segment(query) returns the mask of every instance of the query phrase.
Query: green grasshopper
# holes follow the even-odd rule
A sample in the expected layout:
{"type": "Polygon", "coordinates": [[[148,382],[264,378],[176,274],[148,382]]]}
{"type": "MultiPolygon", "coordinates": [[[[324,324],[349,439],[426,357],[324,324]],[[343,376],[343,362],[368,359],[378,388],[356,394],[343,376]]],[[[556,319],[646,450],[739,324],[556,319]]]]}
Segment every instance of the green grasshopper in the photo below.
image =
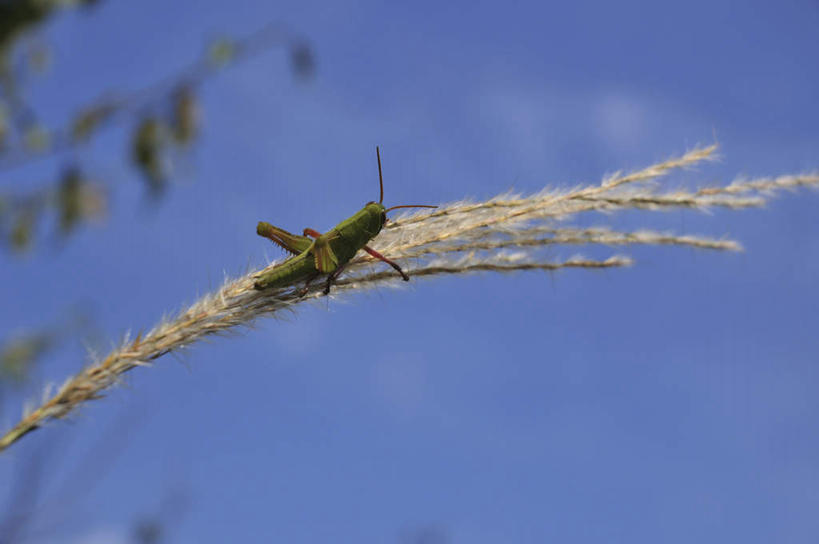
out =
{"type": "Polygon", "coordinates": [[[321,275],[328,274],[324,290],[325,295],[329,294],[332,285],[358,251],[362,249],[372,256],[388,264],[396,270],[406,282],[410,277],[394,262],[366,245],[371,240],[377,236],[387,221],[386,213],[397,208],[419,207],[434,208],[438,206],[420,205],[404,205],[387,208],[383,207],[383,181],[379,148],[376,146],[379,175],[380,191],[380,202],[369,202],[356,214],[340,223],[328,232],[322,234],[310,228],[305,228],[301,237],[262,221],[257,224],[257,234],[268,239],[294,255],[271,270],[257,276],[254,286],[258,290],[277,287],[284,287],[296,282],[304,280],[305,284],[299,293],[302,297],[307,293],[311,282],[321,275]]]}

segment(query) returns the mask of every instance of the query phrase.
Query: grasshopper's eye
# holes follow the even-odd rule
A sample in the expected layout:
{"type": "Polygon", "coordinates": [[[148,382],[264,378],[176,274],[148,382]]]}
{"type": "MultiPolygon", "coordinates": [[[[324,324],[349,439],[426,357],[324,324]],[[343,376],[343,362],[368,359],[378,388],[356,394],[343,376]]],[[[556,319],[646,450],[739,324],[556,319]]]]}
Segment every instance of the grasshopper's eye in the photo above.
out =
{"type": "Polygon", "coordinates": [[[381,214],[382,226],[383,226],[386,224],[387,220],[386,212],[382,212],[381,214]]]}

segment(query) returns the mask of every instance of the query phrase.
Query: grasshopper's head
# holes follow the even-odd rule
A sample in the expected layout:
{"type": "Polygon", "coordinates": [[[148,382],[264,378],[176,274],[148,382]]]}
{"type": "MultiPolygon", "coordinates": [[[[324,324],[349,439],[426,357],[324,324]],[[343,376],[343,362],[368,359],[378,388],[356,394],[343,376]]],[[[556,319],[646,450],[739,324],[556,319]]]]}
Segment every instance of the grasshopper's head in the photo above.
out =
{"type": "Polygon", "coordinates": [[[387,222],[386,209],[381,203],[373,202],[368,202],[364,208],[368,220],[369,232],[379,232],[387,222]]]}

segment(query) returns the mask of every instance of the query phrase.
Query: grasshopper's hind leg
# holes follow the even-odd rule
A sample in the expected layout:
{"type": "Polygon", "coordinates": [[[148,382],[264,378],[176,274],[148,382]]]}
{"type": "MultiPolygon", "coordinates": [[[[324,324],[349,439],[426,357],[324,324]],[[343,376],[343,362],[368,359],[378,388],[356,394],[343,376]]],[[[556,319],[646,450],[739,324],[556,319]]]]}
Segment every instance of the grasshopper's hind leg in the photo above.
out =
{"type": "Polygon", "coordinates": [[[296,255],[308,249],[313,242],[306,236],[299,236],[265,222],[259,222],[257,226],[257,234],[270,240],[291,254],[296,255]]]}

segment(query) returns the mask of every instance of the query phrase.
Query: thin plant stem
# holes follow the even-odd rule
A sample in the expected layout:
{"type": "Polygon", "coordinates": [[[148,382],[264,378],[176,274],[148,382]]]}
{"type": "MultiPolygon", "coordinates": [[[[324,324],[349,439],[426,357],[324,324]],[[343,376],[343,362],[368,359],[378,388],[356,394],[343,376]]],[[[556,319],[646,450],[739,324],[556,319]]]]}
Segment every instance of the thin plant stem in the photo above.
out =
{"type": "MultiPolygon", "coordinates": [[[[671,172],[714,158],[715,146],[697,148],[683,155],[628,174],[616,174],[606,177],[601,184],[562,190],[549,189],[527,197],[504,195],[482,202],[458,202],[430,211],[417,212],[391,220],[370,246],[403,265],[410,277],[421,278],[482,272],[504,272],[577,268],[593,269],[630,266],[631,258],[617,255],[600,260],[578,256],[563,260],[546,259],[541,248],[558,245],[619,245],[642,244],[683,246],[704,249],[738,251],[742,247],[733,240],[652,231],[620,232],[605,228],[581,228],[559,225],[581,213],[591,211],[694,209],[706,210],[716,206],[731,209],[763,205],[771,195],[780,190],[819,185],[819,173],[735,181],[727,185],[688,191],[663,191],[657,181],[671,172]]],[[[206,295],[174,317],[162,321],[147,333],[124,339],[120,345],[104,357],[95,360],[53,392],[46,391],[40,404],[24,413],[22,419],[0,438],[0,452],[51,419],[63,418],[118,383],[126,372],[215,334],[251,324],[255,319],[305,304],[322,296],[320,281],[302,295],[301,284],[266,290],[254,290],[255,277],[279,265],[277,261],[262,269],[254,271],[228,282],[216,291],[206,295]]],[[[344,296],[364,289],[397,284],[395,271],[375,267],[374,258],[364,255],[353,260],[334,287],[332,296],[344,296]]]]}

